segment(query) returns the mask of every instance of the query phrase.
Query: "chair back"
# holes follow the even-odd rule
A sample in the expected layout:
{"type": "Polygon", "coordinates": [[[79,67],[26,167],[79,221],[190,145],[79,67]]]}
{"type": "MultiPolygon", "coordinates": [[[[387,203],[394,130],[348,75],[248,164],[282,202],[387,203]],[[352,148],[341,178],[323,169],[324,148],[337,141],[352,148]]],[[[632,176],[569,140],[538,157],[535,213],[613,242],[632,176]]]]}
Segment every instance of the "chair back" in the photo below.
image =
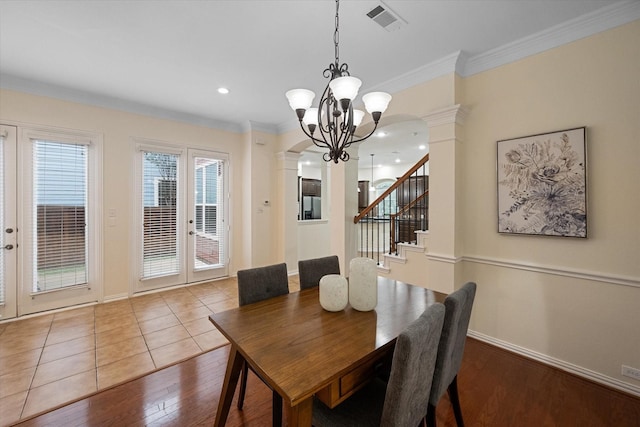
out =
{"type": "Polygon", "coordinates": [[[398,336],[393,356],[390,375],[386,391],[380,425],[398,427],[416,427],[424,417],[429,400],[432,380],[436,362],[437,350],[444,320],[445,310],[444,306],[438,302],[427,307],[424,313],[398,336]]]}
{"type": "Polygon", "coordinates": [[[318,286],[321,278],[326,275],[331,274],[340,274],[340,269],[338,256],[334,255],[330,256],[298,261],[298,266],[300,286],[301,289],[305,289],[318,286]]]}
{"type": "Polygon", "coordinates": [[[446,311],[439,346],[430,399],[430,403],[435,406],[444,393],[457,375],[461,365],[471,312],[476,290],[476,283],[468,282],[459,289],[448,295],[444,302],[446,311]]]}
{"type": "Polygon", "coordinates": [[[289,293],[287,268],[285,263],[272,265],[242,270],[237,271],[238,289],[239,305],[242,306],[289,293]]]}

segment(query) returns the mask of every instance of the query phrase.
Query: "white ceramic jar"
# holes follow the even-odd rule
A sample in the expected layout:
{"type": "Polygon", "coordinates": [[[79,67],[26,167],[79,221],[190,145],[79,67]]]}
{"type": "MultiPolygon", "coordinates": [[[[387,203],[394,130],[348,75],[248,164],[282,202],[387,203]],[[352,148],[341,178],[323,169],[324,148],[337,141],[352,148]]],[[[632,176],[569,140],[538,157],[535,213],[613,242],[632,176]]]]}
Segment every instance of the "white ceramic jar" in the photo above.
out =
{"type": "Polygon", "coordinates": [[[349,303],[355,310],[362,311],[368,311],[372,310],[376,307],[378,294],[377,279],[377,268],[376,263],[372,258],[359,257],[354,258],[350,261],[349,284],[349,303]]]}
{"type": "Polygon", "coordinates": [[[336,274],[331,274],[321,277],[319,284],[319,297],[321,306],[328,311],[336,312],[345,309],[348,303],[349,297],[347,279],[343,276],[336,274]]]}

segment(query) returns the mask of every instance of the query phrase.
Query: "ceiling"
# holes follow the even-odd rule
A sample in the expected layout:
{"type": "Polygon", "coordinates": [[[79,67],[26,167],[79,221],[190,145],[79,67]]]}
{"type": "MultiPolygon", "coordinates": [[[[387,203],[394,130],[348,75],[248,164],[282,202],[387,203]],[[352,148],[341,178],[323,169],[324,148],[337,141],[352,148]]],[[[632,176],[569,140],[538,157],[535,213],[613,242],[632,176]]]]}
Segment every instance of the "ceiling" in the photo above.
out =
{"type": "MultiPolygon", "coordinates": [[[[298,87],[314,90],[318,98],[327,83],[321,72],[335,59],[333,41],[335,1],[325,0],[139,1],[66,1],[46,0],[16,1],[0,0],[0,87],[20,90],[233,130],[248,126],[276,133],[293,128],[297,123],[284,95],[287,90],[298,87]],[[225,86],[230,92],[224,96],[216,91],[225,86]]],[[[348,62],[351,73],[364,81],[360,94],[374,89],[390,91],[384,84],[459,51],[471,58],[619,2],[614,0],[385,0],[383,6],[399,15],[405,24],[396,31],[387,31],[365,15],[381,1],[361,0],[342,0],[340,4],[340,62],[348,62]]],[[[381,148],[376,148],[373,140],[368,150],[403,151],[401,143],[380,138],[381,148]]],[[[412,135],[422,131],[411,128],[401,133],[412,135]]],[[[361,155],[371,165],[367,152],[361,155]]]]}

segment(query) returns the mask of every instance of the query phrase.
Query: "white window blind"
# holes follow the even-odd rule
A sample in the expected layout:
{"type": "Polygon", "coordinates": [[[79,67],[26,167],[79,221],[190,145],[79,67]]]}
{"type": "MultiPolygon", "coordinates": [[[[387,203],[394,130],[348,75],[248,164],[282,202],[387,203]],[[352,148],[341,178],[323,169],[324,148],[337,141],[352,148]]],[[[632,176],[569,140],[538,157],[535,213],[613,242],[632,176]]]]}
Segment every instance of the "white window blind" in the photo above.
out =
{"type": "Polygon", "coordinates": [[[42,292],[87,283],[87,225],[86,220],[88,187],[87,170],[87,145],[43,140],[33,140],[33,220],[36,225],[36,232],[33,237],[34,276],[33,292],[42,292]]]}
{"type": "Polygon", "coordinates": [[[142,150],[142,181],[141,201],[143,218],[142,251],[141,269],[143,278],[148,278],[180,273],[180,255],[177,237],[178,175],[178,165],[179,155],[176,154],[142,150]]]}
{"type": "Polygon", "coordinates": [[[225,246],[224,238],[225,234],[224,229],[224,170],[225,164],[222,160],[207,158],[195,157],[195,181],[194,185],[195,195],[195,229],[196,233],[194,241],[195,248],[195,268],[204,268],[223,264],[225,259],[223,253],[225,246]]]}

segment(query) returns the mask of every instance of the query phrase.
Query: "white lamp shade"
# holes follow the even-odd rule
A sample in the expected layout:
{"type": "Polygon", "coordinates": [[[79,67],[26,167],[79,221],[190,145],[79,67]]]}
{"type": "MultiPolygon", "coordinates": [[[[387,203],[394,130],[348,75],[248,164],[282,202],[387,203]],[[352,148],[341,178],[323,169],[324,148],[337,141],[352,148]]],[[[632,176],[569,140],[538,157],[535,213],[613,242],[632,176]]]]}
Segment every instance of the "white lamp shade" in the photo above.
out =
{"type": "Polygon", "coordinates": [[[303,118],[303,123],[306,125],[314,124],[312,125],[318,125],[318,108],[310,108],[308,109],[307,109],[303,118]]]}
{"type": "Polygon", "coordinates": [[[370,114],[376,112],[384,113],[387,108],[389,103],[392,98],[390,94],[383,92],[373,92],[366,94],[362,97],[366,109],[370,114]]]}
{"type": "Polygon", "coordinates": [[[329,86],[333,94],[334,98],[338,100],[347,99],[352,100],[356,98],[359,89],[362,83],[360,79],[350,76],[345,76],[336,78],[330,81],[329,86]]]}
{"type": "Polygon", "coordinates": [[[353,112],[353,125],[357,127],[358,126],[359,126],[363,119],[365,114],[363,111],[354,109],[353,112]]]}
{"type": "Polygon", "coordinates": [[[305,89],[293,89],[286,92],[286,96],[289,102],[290,107],[294,110],[301,109],[307,110],[312,104],[315,94],[313,91],[305,89]]]}

